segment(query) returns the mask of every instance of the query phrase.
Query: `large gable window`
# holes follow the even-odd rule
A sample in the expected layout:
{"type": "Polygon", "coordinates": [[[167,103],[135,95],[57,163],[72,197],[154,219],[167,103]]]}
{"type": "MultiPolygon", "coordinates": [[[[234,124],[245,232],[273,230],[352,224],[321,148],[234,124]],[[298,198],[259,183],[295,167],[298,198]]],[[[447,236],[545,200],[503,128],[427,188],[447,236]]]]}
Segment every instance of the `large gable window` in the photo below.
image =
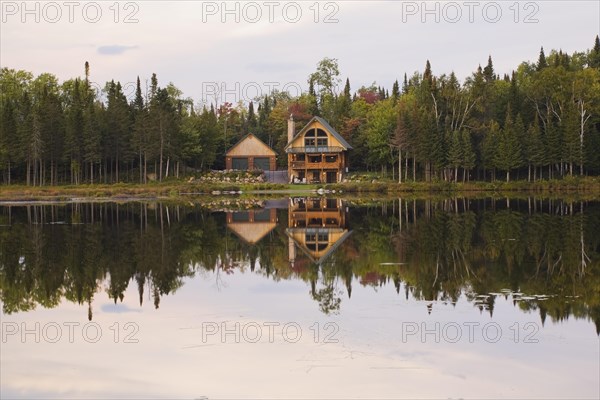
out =
{"type": "Polygon", "coordinates": [[[328,136],[326,132],[320,128],[316,128],[309,131],[305,133],[304,138],[304,143],[306,147],[313,147],[317,146],[322,147],[328,145],[328,136]]]}

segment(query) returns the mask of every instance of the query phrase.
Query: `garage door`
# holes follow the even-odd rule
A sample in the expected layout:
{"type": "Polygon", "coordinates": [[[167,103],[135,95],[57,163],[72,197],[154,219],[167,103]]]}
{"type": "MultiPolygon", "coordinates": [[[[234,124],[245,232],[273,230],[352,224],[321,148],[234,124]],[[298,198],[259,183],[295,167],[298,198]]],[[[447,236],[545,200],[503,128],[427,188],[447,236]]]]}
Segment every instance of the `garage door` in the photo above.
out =
{"type": "Polygon", "coordinates": [[[255,158],[254,161],[254,168],[256,169],[260,169],[266,171],[270,170],[270,165],[269,158],[265,157],[267,158],[255,158]]]}
{"type": "Polygon", "coordinates": [[[248,168],[248,158],[233,158],[232,161],[232,169],[237,170],[247,170],[248,168]]]}

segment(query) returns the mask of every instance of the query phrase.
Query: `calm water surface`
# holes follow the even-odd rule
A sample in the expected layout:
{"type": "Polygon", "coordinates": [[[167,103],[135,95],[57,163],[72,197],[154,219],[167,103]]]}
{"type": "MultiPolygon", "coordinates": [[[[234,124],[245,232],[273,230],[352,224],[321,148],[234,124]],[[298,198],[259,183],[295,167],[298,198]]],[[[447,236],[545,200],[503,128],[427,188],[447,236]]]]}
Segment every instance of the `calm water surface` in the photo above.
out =
{"type": "Polygon", "coordinates": [[[600,398],[600,202],[571,202],[543,199],[500,199],[394,200],[294,198],[268,201],[231,199],[208,206],[148,202],[0,205],[0,288],[2,335],[0,358],[0,398],[431,398],[600,398]]]}

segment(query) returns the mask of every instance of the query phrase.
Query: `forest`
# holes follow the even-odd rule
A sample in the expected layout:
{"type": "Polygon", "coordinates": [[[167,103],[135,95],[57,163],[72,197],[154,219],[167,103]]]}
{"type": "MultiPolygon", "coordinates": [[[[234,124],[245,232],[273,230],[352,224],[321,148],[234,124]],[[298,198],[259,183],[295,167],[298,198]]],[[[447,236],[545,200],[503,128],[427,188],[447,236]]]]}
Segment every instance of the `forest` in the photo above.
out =
{"type": "Polygon", "coordinates": [[[83,76],[61,82],[50,72],[35,77],[30,72],[3,67],[0,72],[0,167],[3,184],[54,185],[161,181],[213,169],[223,169],[225,151],[247,133],[253,133],[276,150],[280,168],[285,168],[284,148],[287,141],[287,119],[292,113],[298,130],[314,115],[324,117],[354,148],[350,155],[351,171],[372,171],[399,181],[485,181],[518,179],[531,181],[600,174],[600,41],[597,35],[592,49],[569,54],[560,50],[540,51],[535,62],[525,60],[509,74],[496,73],[491,56],[461,83],[454,73],[435,75],[433,67],[427,60],[424,70],[395,81],[390,89],[375,84],[352,91],[349,77],[342,82],[338,60],[323,58],[307,79],[308,91],[297,96],[277,90],[247,103],[198,104],[170,82],[161,86],[155,73],[143,84],[138,76],[135,94],[128,99],[120,82],[108,81],[101,90],[91,83],[91,66],[86,62],[82,66],[83,76]]]}

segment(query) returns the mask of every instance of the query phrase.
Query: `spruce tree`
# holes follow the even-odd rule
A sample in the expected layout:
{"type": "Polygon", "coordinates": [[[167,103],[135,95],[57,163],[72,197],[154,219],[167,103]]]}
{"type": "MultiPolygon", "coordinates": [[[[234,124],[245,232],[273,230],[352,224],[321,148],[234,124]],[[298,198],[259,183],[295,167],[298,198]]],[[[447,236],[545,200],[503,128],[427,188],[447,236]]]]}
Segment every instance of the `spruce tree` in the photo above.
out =
{"type": "Polygon", "coordinates": [[[469,179],[468,171],[474,168],[476,164],[476,157],[471,134],[468,130],[464,129],[461,132],[462,165],[463,171],[463,183],[465,180],[465,175],[469,179]]]}
{"type": "Polygon", "coordinates": [[[541,47],[541,48],[538,60],[536,67],[537,71],[540,71],[548,66],[544,51],[543,47],[541,47]]]}
{"type": "Polygon", "coordinates": [[[510,171],[521,166],[522,164],[522,153],[521,144],[517,132],[517,127],[511,117],[510,107],[507,111],[505,123],[500,135],[498,142],[498,150],[495,159],[495,165],[502,171],[506,171],[506,181],[510,182],[510,171]]]}
{"type": "Polygon", "coordinates": [[[409,90],[409,83],[407,78],[407,74],[405,73],[404,72],[404,77],[402,89],[403,94],[407,94],[409,90]]]}
{"type": "Polygon", "coordinates": [[[400,96],[400,92],[398,80],[395,80],[392,90],[392,97],[394,104],[396,104],[400,96]]]}
{"type": "Polygon", "coordinates": [[[483,70],[484,78],[487,83],[491,83],[494,79],[494,71],[492,59],[490,54],[488,61],[488,62],[486,66],[483,70]]]}
{"type": "Polygon", "coordinates": [[[588,56],[588,66],[592,68],[596,68],[600,69],[600,39],[598,35],[597,35],[595,39],[595,43],[593,48],[590,52],[588,56]]]}
{"type": "Polygon", "coordinates": [[[458,168],[462,166],[464,158],[463,154],[463,150],[461,142],[461,134],[457,131],[453,131],[449,133],[450,138],[447,138],[448,146],[447,161],[449,167],[453,168],[454,181],[457,182],[458,176],[458,168]]]}

